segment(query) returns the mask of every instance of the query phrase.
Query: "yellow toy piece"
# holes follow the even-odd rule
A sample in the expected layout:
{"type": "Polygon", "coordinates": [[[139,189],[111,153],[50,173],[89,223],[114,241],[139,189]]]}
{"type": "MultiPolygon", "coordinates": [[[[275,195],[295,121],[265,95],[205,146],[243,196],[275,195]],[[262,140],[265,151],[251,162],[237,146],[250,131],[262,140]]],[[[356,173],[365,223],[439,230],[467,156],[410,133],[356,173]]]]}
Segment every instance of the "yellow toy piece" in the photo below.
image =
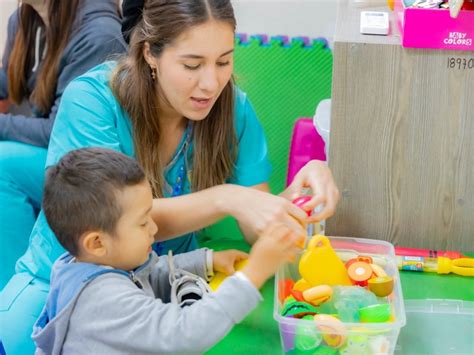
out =
{"type": "Polygon", "coordinates": [[[463,276],[474,276],[474,258],[461,258],[452,260],[448,258],[444,257],[438,257],[437,274],[447,274],[452,273],[463,276]]]}
{"type": "Polygon", "coordinates": [[[333,286],[337,285],[342,286],[351,286],[352,284],[348,276],[347,271],[343,263],[336,254],[332,247],[328,238],[321,235],[314,235],[310,241],[306,250],[302,256],[299,263],[299,271],[301,276],[313,286],[322,285],[328,285],[333,286]]]}
{"type": "Polygon", "coordinates": [[[294,290],[300,291],[302,292],[312,287],[312,286],[309,282],[304,279],[300,279],[294,284],[293,289],[294,290]]]}
{"type": "MultiPolygon", "coordinates": [[[[210,280],[209,284],[210,288],[214,291],[216,291],[221,284],[229,275],[226,274],[221,272],[216,272],[212,279],[210,280]]],[[[249,259],[243,259],[245,260],[238,261],[235,265],[234,267],[236,271],[240,270],[247,264],[248,260],[249,259]]]]}
{"type": "Polygon", "coordinates": [[[394,9],[394,0],[387,0],[387,4],[392,12],[394,9]]]}

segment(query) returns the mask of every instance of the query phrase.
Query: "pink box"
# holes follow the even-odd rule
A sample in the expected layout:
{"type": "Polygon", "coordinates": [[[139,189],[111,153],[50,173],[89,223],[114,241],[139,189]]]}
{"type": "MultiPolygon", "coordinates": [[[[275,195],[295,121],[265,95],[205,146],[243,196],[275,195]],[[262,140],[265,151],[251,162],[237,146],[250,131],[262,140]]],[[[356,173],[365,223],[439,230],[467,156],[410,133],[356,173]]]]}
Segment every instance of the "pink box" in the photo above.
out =
{"type": "Polygon", "coordinates": [[[449,9],[429,9],[405,7],[404,0],[396,0],[395,5],[395,11],[399,28],[402,35],[402,44],[404,47],[425,48],[455,50],[474,51],[474,11],[461,10],[458,17],[454,19],[450,17],[449,9]]]}

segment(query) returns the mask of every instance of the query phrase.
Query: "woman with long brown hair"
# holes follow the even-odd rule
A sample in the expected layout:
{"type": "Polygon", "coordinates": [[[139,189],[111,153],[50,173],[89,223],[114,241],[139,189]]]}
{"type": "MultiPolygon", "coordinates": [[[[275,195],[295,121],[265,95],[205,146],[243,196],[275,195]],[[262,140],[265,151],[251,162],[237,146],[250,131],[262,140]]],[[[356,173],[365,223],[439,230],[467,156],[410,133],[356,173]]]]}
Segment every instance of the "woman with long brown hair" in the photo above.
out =
{"type": "Polygon", "coordinates": [[[0,100],[17,104],[24,103],[22,111],[31,111],[27,114],[19,114],[18,109],[0,113],[0,230],[2,270],[0,277],[0,290],[14,272],[14,263],[26,249],[30,233],[40,207],[46,152],[53,124],[64,89],[72,79],[105,60],[113,53],[123,53],[127,48],[121,36],[119,10],[116,0],[71,0],[67,1],[55,0],[23,0],[19,8],[10,17],[8,25],[8,36],[0,73],[0,100]]]}
{"type": "MultiPolygon", "coordinates": [[[[117,150],[138,160],[145,169],[155,197],[152,214],[158,226],[156,252],[163,254],[170,249],[177,253],[193,250],[198,246],[193,232],[211,224],[227,215],[235,217],[250,243],[265,229],[276,222],[285,224],[297,235],[305,234],[306,214],[288,200],[305,186],[311,186],[316,193],[304,208],[311,209],[322,202],[327,206],[317,217],[324,218],[332,214],[338,199],[338,192],[329,169],[320,162],[312,162],[302,169],[291,186],[278,197],[267,192],[270,169],[263,130],[246,95],[234,86],[232,79],[235,21],[231,0],[147,0],[145,4],[142,17],[133,31],[128,54],[118,61],[104,63],[74,80],[65,90],[51,137],[46,166],[54,165],[67,152],[81,147],[96,146],[117,150]]],[[[33,230],[28,251],[17,263],[17,273],[12,280],[19,284],[23,278],[30,281],[20,291],[6,288],[3,292],[15,296],[8,311],[0,315],[0,322],[5,319],[21,319],[24,330],[32,325],[21,313],[25,306],[40,312],[46,296],[42,291],[48,289],[51,265],[64,250],[47,224],[44,214],[40,213],[33,230]]]]}
{"type": "MultiPolygon", "coordinates": [[[[47,148],[52,128],[64,90],[70,81],[115,54],[126,52],[126,45],[121,34],[121,22],[117,0],[23,0],[9,19],[6,44],[0,69],[0,124],[0,287],[1,290],[13,274],[16,261],[27,249],[30,234],[40,208],[47,148]],[[20,109],[6,103],[17,104],[23,103],[20,109]]],[[[22,354],[27,353],[24,347],[13,347],[6,349],[10,353],[22,354]]],[[[0,339],[5,343],[11,338],[0,333],[0,339]]],[[[2,324],[1,332],[11,326],[2,324]]],[[[1,304],[0,311],[9,306],[1,304]]],[[[9,301],[2,298],[0,302],[9,301]]]]}

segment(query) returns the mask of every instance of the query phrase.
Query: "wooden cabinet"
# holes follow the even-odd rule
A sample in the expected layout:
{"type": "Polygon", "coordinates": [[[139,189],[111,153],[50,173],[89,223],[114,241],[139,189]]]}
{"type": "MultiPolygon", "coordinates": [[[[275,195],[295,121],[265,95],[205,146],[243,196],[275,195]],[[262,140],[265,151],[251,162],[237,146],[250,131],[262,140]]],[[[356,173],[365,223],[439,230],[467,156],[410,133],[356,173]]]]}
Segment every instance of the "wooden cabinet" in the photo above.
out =
{"type": "Polygon", "coordinates": [[[392,34],[388,36],[367,36],[359,34],[359,14],[362,9],[349,6],[347,1],[342,1],[339,8],[334,50],[331,127],[329,163],[341,192],[341,198],[336,215],[327,221],[326,234],[365,237],[387,240],[400,246],[460,250],[464,252],[474,252],[474,65],[474,52],[409,49],[401,47],[398,31],[392,18],[392,34]]]}

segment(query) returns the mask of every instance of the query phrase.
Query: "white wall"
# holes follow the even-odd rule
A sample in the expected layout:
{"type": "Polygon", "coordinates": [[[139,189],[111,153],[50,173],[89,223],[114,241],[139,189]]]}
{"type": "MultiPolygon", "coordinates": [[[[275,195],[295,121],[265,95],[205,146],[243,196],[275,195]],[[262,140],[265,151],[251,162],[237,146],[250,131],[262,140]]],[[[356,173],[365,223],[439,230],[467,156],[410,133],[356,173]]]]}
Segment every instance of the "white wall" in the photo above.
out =
{"type": "Polygon", "coordinates": [[[7,33],[7,29],[8,19],[12,12],[16,9],[17,5],[17,0],[0,0],[0,59],[3,54],[7,33]]]}
{"type": "MultiPolygon", "coordinates": [[[[335,28],[336,10],[337,0],[232,0],[238,24],[237,31],[250,34],[286,35],[293,36],[325,37],[332,45],[332,40],[335,28]]],[[[3,52],[5,43],[7,22],[9,16],[17,5],[17,0],[0,0],[0,56],[3,52]]]]}
{"type": "Polygon", "coordinates": [[[237,31],[249,34],[288,35],[292,37],[297,36],[308,36],[312,38],[320,37],[324,37],[332,44],[334,35],[336,18],[337,0],[232,0],[237,20],[237,31]]]}

